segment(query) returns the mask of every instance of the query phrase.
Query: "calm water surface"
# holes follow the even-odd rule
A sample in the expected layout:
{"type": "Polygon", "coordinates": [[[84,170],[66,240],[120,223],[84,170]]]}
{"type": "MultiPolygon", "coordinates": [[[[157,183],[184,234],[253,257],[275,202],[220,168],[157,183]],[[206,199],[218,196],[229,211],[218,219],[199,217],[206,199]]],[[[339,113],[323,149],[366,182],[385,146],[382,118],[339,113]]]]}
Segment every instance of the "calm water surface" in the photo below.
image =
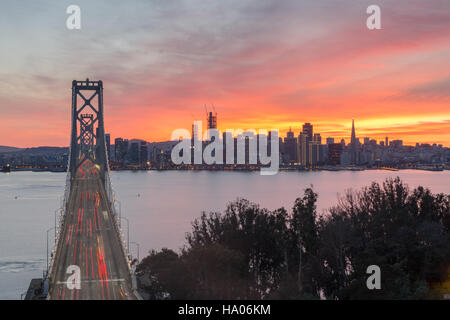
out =
{"type": "MultiPolygon", "coordinates": [[[[177,249],[183,246],[186,232],[190,231],[191,221],[199,216],[202,211],[222,211],[228,202],[239,197],[245,198],[269,209],[274,209],[283,206],[290,210],[296,197],[300,196],[305,188],[312,185],[319,196],[318,207],[321,212],[337,202],[338,195],[351,188],[358,189],[367,185],[372,181],[382,182],[385,178],[398,176],[412,187],[420,185],[427,186],[434,192],[450,193],[450,171],[436,172],[406,170],[395,172],[387,171],[289,172],[281,172],[274,176],[261,176],[259,172],[165,171],[120,171],[112,172],[112,180],[116,195],[121,204],[122,215],[130,220],[130,242],[140,243],[140,258],[144,257],[150,249],[166,248],[177,249]]],[[[19,299],[21,294],[25,292],[31,279],[41,277],[46,264],[46,231],[54,225],[54,212],[60,205],[65,183],[65,173],[33,172],[15,172],[0,175],[0,299],[19,299]]],[[[137,255],[137,246],[132,243],[131,248],[133,254],[137,255]]],[[[49,241],[52,245],[53,229],[49,233],[49,241]]],[[[126,235],[126,222],[123,226],[126,235]]]]}

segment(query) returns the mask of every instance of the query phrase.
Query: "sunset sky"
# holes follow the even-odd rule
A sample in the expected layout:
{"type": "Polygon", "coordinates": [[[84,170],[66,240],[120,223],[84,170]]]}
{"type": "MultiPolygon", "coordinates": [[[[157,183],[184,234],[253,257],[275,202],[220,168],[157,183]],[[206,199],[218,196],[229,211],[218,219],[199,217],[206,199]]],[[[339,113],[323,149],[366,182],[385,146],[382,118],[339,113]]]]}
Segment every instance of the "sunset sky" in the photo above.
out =
{"type": "Polygon", "coordinates": [[[62,1],[2,1],[0,12],[0,145],[26,147],[47,145],[64,147],[69,144],[71,93],[71,80],[104,80],[105,127],[112,137],[141,138],[151,142],[169,140],[173,129],[190,128],[194,120],[205,120],[205,105],[214,105],[218,115],[219,129],[280,129],[282,137],[290,127],[298,134],[303,123],[311,122],[322,137],[350,138],[351,119],[355,119],[357,136],[361,139],[366,136],[379,140],[387,136],[391,139],[403,139],[407,145],[417,142],[441,143],[450,148],[450,0],[357,0],[222,0],[62,1]],[[382,12],[382,30],[368,30],[366,26],[366,8],[372,4],[380,5],[382,12]],[[71,3],[81,6],[81,30],[67,30],[65,23],[67,18],[66,9],[71,3]]]}

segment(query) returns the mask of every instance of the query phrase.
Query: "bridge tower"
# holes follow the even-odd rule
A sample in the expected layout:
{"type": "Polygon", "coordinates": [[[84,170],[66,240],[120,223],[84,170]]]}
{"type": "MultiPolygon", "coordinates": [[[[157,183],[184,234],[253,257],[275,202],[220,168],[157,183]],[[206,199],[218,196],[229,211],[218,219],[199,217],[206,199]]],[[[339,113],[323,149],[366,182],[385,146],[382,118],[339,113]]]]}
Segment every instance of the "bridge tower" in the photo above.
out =
{"type": "Polygon", "coordinates": [[[108,157],[107,157],[105,136],[103,112],[103,85],[102,81],[91,81],[87,78],[86,81],[80,81],[74,80],[72,83],[72,117],[71,140],[69,164],[68,170],[73,178],[77,170],[85,161],[89,160],[100,167],[100,171],[103,183],[105,184],[105,174],[108,170],[108,157]]]}
{"type": "Polygon", "coordinates": [[[55,243],[49,262],[47,253],[47,268],[38,291],[32,286],[36,298],[57,299],[141,299],[136,289],[136,281],[130,253],[124,239],[120,221],[121,213],[116,208],[116,201],[110,178],[103,115],[103,81],[85,81],[72,81],[72,109],[71,140],[64,199],[59,211],[59,221],[57,225],[55,213],[55,243]],[[77,267],[81,286],[68,287],[69,273],[73,272],[73,267],[77,267]],[[81,174],[78,170],[85,161],[93,162],[89,170],[81,174]],[[95,260],[92,252],[98,252],[95,260]],[[91,226],[88,233],[87,220],[91,226]],[[72,292],[65,295],[66,289],[72,292]],[[87,265],[91,265],[91,271],[87,265]]]}

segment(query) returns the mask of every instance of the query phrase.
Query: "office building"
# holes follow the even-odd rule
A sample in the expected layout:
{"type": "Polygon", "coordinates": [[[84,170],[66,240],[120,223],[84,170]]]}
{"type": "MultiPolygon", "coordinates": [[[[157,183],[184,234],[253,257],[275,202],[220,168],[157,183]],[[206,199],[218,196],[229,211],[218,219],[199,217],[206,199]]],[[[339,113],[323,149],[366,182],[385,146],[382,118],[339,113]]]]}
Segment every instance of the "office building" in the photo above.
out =
{"type": "Polygon", "coordinates": [[[312,141],[313,137],[313,126],[309,123],[305,123],[302,128],[302,131],[305,136],[306,136],[306,140],[309,142],[312,141]]]}
{"type": "Polygon", "coordinates": [[[142,140],[140,144],[139,157],[139,163],[142,164],[146,164],[146,163],[148,160],[148,149],[147,142],[143,141],[142,140]]]}
{"type": "Polygon", "coordinates": [[[294,164],[298,161],[297,156],[297,138],[295,138],[294,133],[291,129],[287,132],[287,134],[284,140],[284,147],[285,161],[290,164],[294,164]]]}
{"type": "Polygon", "coordinates": [[[128,139],[116,138],[115,141],[115,160],[121,162],[123,162],[128,151],[128,139]]]}
{"type": "Polygon", "coordinates": [[[364,145],[369,145],[370,143],[370,138],[368,137],[364,137],[364,145]]]}
{"type": "Polygon", "coordinates": [[[135,164],[139,164],[140,142],[134,141],[131,144],[129,154],[129,159],[130,163],[135,164]]]}
{"type": "Polygon", "coordinates": [[[341,156],[343,149],[343,147],[341,143],[334,143],[328,145],[328,163],[331,165],[340,165],[341,163],[341,156]]]}

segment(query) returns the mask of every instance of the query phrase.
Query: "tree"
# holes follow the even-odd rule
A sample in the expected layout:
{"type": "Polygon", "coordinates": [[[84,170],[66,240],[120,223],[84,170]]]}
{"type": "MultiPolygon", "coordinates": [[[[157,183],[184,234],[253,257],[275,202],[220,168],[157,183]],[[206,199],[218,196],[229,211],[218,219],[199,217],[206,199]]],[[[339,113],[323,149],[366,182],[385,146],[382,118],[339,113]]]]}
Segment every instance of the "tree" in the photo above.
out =
{"type": "Polygon", "coordinates": [[[287,221],[288,215],[285,209],[281,208],[272,212],[266,209],[260,209],[259,206],[244,199],[239,199],[228,205],[223,215],[218,213],[202,214],[199,220],[195,220],[193,224],[193,231],[187,235],[188,250],[216,243],[240,253],[243,258],[243,262],[251,280],[249,280],[247,289],[248,295],[254,298],[262,298],[278,287],[281,276],[279,272],[286,267],[286,257],[285,252],[287,237],[287,221]]]}
{"type": "Polygon", "coordinates": [[[298,290],[300,295],[309,295],[314,297],[318,297],[320,288],[319,289],[318,276],[321,271],[320,261],[318,257],[319,241],[319,232],[317,214],[316,209],[317,195],[311,188],[307,188],[304,192],[304,197],[296,199],[294,204],[290,227],[292,240],[293,256],[292,261],[298,266],[297,271],[297,276],[298,290]]]}
{"type": "Polygon", "coordinates": [[[433,194],[427,189],[419,187],[411,191],[400,179],[388,179],[381,184],[375,183],[358,191],[349,190],[325,215],[318,216],[316,206],[318,196],[311,187],[305,190],[303,196],[296,199],[290,215],[284,208],[270,211],[244,199],[239,199],[228,204],[224,212],[202,213],[201,217],[193,222],[191,232],[186,236],[187,244],[179,254],[171,250],[152,251],[138,266],[140,288],[152,299],[318,299],[424,299],[437,297],[439,284],[449,282],[448,273],[450,266],[450,195],[433,194]],[[372,264],[381,268],[381,290],[369,290],[366,285],[367,269],[372,264]]]}
{"type": "Polygon", "coordinates": [[[168,299],[187,299],[194,298],[193,283],[193,279],[187,271],[187,267],[177,253],[164,247],[160,252],[155,251],[151,251],[149,255],[143,259],[136,269],[137,277],[139,280],[140,288],[149,299],[155,299],[159,300],[168,299]]]}
{"type": "Polygon", "coordinates": [[[344,238],[343,256],[346,262],[346,274],[343,278],[342,267],[332,263],[326,251],[332,248],[331,242],[327,245],[322,243],[323,260],[327,262],[328,275],[332,279],[327,279],[325,287],[327,292],[332,298],[343,299],[416,299],[430,296],[429,286],[431,282],[438,280],[444,275],[450,258],[449,234],[444,224],[444,220],[448,213],[444,195],[433,195],[430,191],[420,187],[410,192],[408,187],[397,178],[386,180],[382,185],[374,183],[358,192],[349,192],[336,207],[332,208],[324,224],[323,237],[333,228],[333,235],[338,233],[337,221],[344,223],[344,238]],[[365,284],[367,266],[377,264],[382,271],[382,290],[368,290],[365,284]],[[337,283],[334,288],[329,284],[337,283]],[[343,283],[342,278],[347,279],[343,283]]]}

